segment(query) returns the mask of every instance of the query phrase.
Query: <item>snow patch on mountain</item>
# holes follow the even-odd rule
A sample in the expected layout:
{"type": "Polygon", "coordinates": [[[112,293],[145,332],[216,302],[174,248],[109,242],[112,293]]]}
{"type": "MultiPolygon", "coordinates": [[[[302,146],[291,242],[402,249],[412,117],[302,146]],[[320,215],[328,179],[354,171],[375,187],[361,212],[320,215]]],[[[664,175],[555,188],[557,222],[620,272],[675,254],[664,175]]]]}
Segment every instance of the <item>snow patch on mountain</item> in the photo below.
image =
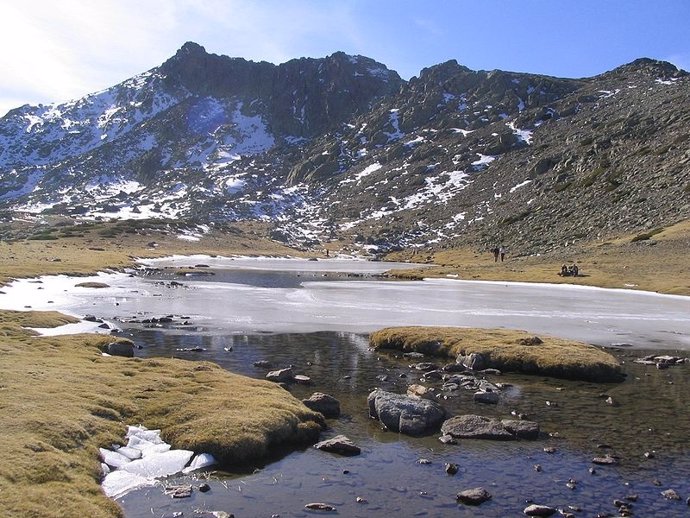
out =
{"type": "Polygon", "coordinates": [[[531,180],[526,180],[512,187],[509,191],[510,193],[514,193],[517,190],[531,183],[533,181],[531,180]]]}
{"type": "Polygon", "coordinates": [[[361,212],[358,219],[340,224],[339,228],[344,231],[349,230],[369,220],[379,220],[397,212],[419,209],[428,204],[446,203],[456,196],[471,183],[469,175],[463,171],[444,171],[435,176],[425,178],[424,186],[412,194],[402,198],[390,196],[387,203],[381,207],[367,210],[361,212]]]}
{"type": "Polygon", "coordinates": [[[183,167],[190,162],[199,164],[206,171],[218,170],[231,163],[239,160],[244,156],[249,156],[266,152],[275,145],[275,138],[269,131],[266,123],[260,115],[248,115],[243,112],[243,102],[230,103],[209,97],[198,100],[189,111],[188,127],[193,133],[206,136],[203,140],[199,141],[188,149],[184,160],[178,160],[175,164],[176,168],[183,167]]]}
{"type": "Polygon", "coordinates": [[[497,159],[495,156],[488,155],[484,155],[480,153],[476,154],[480,157],[471,163],[474,169],[478,171],[483,169],[487,167],[490,163],[497,159]]]}
{"type": "Polygon", "coordinates": [[[379,170],[383,167],[380,163],[376,162],[367,167],[359,173],[355,174],[352,178],[348,178],[341,181],[341,185],[349,183],[355,183],[359,184],[363,178],[364,178],[379,170]]]}
{"type": "Polygon", "coordinates": [[[405,134],[399,129],[399,109],[392,109],[389,113],[389,124],[393,130],[392,132],[383,132],[388,138],[388,143],[401,139],[405,134]]]}
{"type": "Polygon", "coordinates": [[[532,131],[530,130],[521,129],[517,128],[514,121],[506,123],[506,126],[511,129],[514,134],[516,135],[519,140],[527,144],[527,145],[531,145],[533,136],[532,131]]]}
{"type": "Polygon", "coordinates": [[[25,106],[10,112],[2,120],[0,127],[0,169],[30,165],[46,165],[56,163],[92,150],[127,133],[138,124],[153,118],[161,112],[180,102],[184,95],[170,95],[162,85],[163,78],[160,74],[150,71],[110,88],[79,99],[60,104],[25,106]]]}

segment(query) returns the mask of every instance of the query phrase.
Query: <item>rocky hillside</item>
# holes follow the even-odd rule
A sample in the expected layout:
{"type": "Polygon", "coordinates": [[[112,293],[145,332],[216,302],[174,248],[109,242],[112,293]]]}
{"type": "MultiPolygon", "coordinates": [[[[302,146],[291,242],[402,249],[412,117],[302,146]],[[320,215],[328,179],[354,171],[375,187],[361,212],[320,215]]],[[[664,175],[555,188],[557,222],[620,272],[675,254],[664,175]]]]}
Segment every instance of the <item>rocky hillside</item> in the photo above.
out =
{"type": "Polygon", "coordinates": [[[381,64],[364,57],[338,53],[322,59],[300,59],[277,65],[208,54],[197,44],[187,43],[166,63],[113,88],[61,105],[19,107],[0,120],[0,199],[6,219],[22,214],[65,214],[77,219],[112,218],[172,218],[196,226],[243,220],[267,221],[273,237],[294,245],[316,246],[332,239],[379,251],[403,247],[440,247],[468,244],[483,248],[500,242],[521,254],[541,253],[576,242],[630,232],[652,230],[690,216],[690,77],[668,63],[642,59],[595,77],[575,80],[500,71],[472,71],[452,61],[428,68],[407,82],[381,64]]]}

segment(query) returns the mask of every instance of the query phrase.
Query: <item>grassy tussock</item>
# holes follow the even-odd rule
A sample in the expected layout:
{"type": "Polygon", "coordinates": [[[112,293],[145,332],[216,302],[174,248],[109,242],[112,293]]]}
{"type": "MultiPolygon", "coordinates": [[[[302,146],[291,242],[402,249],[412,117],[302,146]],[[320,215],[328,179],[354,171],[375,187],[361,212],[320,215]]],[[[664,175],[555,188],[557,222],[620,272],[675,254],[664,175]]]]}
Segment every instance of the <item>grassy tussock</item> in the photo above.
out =
{"type": "Polygon", "coordinates": [[[543,343],[538,345],[522,345],[519,341],[533,337],[524,331],[497,329],[481,329],[419,326],[386,328],[370,334],[370,344],[377,349],[391,349],[407,352],[418,352],[434,356],[446,357],[454,359],[460,354],[481,353],[487,356],[490,366],[505,371],[552,376],[561,378],[600,381],[619,381],[621,376],[620,365],[613,356],[591,345],[579,342],[540,335],[543,343]]]}
{"type": "Polygon", "coordinates": [[[0,516],[72,517],[76,516],[121,517],[119,508],[100,493],[98,448],[122,441],[128,423],[163,429],[163,437],[175,447],[210,452],[228,464],[261,458],[279,446],[316,440],[323,422],[322,418],[275,384],[231,374],[212,363],[165,359],[146,360],[102,356],[100,350],[114,338],[101,335],[77,335],[39,338],[20,326],[57,324],[72,320],[55,313],[31,313],[0,311],[0,321],[4,334],[0,340],[0,420],[3,426],[3,439],[0,444],[0,516]]]}

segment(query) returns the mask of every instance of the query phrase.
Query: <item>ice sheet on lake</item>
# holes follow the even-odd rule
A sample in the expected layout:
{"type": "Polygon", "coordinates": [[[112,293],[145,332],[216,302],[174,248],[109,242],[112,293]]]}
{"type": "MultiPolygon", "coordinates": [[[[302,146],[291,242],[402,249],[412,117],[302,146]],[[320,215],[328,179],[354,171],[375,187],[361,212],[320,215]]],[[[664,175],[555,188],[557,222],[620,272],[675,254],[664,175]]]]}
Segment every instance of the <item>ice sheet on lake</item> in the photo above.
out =
{"type": "MultiPolygon", "coordinates": [[[[33,309],[55,309],[78,315],[93,314],[108,321],[140,315],[158,317],[171,314],[188,316],[190,321],[203,326],[205,333],[216,334],[270,332],[296,332],[339,331],[366,333],[388,326],[409,325],[428,325],[523,329],[530,332],[556,335],[602,345],[626,343],[641,347],[690,349],[690,298],[629,290],[611,290],[581,286],[431,279],[422,281],[352,280],[305,282],[300,286],[288,288],[267,288],[190,278],[185,279],[185,289],[172,289],[149,278],[133,277],[119,273],[71,281],[97,280],[111,286],[96,290],[64,288],[70,281],[46,276],[39,285],[26,281],[15,281],[0,297],[0,308],[21,309],[25,300],[30,300],[33,309]]],[[[262,269],[278,271],[383,271],[393,267],[388,263],[329,259],[314,261],[287,259],[240,259],[197,257],[177,258],[147,263],[155,266],[207,264],[215,268],[262,269]]],[[[190,328],[168,332],[190,333],[190,328]]]]}

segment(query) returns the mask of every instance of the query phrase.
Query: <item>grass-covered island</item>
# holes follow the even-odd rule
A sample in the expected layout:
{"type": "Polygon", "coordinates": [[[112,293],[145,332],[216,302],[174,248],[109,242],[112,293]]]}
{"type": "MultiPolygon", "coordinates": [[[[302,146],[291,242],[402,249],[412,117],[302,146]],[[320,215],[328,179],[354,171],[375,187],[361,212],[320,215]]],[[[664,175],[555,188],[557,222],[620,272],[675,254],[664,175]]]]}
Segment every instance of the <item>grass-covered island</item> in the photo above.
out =
{"type": "Polygon", "coordinates": [[[612,355],[594,346],[580,342],[548,336],[536,336],[517,330],[413,326],[385,328],[370,334],[370,344],[377,349],[391,349],[406,353],[415,352],[427,355],[455,359],[459,356],[469,357],[472,353],[481,355],[482,368],[494,368],[502,371],[541,375],[561,378],[602,382],[620,381],[622,377],[620,364],[612,355]]]}

